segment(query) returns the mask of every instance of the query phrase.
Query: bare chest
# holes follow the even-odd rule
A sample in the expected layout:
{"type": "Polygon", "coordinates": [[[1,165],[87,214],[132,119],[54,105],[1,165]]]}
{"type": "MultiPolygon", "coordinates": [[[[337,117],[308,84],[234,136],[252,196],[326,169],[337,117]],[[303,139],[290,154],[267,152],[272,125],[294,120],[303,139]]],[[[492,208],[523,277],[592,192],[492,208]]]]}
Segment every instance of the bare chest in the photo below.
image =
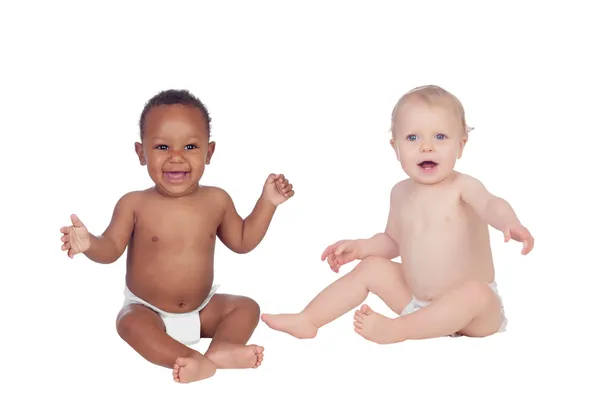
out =
{"type": "Polygon", "coordinates": [[[191,248],[199,248],[214,245],[218,226],[220,222],[219,212],[202,206],[167,206],[155,206],[145,209],[140,209],[136,214],[134,233],[134,244],[152,248],[167,248],[171,251],[179,251],[191,248]]]}
{"type": "Polygon", "coordinates": [[[414,235],[423,234],[442,234],[450,232],[456,232],[463,228],[468,228],[470,219],[468,209],[461,201],[458,192],[450,190],[444,190],[437,192],[416,192],[409,194],[398,203],[396,219],[397,220],[398,228],[402,233],[414,235]]]}

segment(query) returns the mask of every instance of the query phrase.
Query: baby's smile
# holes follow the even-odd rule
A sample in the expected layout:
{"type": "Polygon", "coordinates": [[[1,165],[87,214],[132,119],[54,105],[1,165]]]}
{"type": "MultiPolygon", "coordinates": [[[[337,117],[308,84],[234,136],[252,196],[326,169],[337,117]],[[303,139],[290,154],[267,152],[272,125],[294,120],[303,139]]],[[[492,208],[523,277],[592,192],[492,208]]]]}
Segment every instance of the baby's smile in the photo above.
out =
{"type": "Polygon", "coordinates": [[[435,162],[430,160],[426,160],[426,161],[421,162],[418,164],[421,169],[425,171],[430,172],[434,170],[438,165],[439,164],[435,162]]]}
{"type": "Polygon", "coordinates": [[[163,173],[164,176],[168,181],[177,183],[182,181],[188,177],[190,173],[185,171],[167,171],[163,173]]]}

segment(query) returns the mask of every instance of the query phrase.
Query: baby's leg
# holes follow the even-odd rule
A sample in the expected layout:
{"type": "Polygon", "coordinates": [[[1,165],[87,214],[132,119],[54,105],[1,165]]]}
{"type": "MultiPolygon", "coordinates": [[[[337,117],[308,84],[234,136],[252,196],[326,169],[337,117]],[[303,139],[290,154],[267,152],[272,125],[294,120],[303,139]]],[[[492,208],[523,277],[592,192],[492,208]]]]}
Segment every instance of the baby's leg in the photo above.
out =
{"type": "Polygon", "coordinates": [[[501,306],[499,298],[487,283],[478,281],[469,281],[449,291],[429,305],[415,312],[395,319],[391,319],[374,312],[368,306],[363,305],[360,311],[355,314],[355,321],[356,331],[367,339],[381,344],[398,342],[410,339],[422,339],[440,337],[457,333],[473,337],[483,337],[496,333],[500,327],[502,320],[501,306]]]}
{"type": "Polygon", "coordinates": [[[219,369],[230,368],[257,368],[263,360],[263,347],[256,345],[246,345],[259,322],[260,308],[255,301],[247,297],[222,294],[216,294],[204,309],[200,312],[202,337],[213,338],[211,343],[205,354],[219,369]]]}
{"type": "Polygon", "coordinates": [[[185,370],[174,372],[174,380],[184,383],[205,379],[215,374],[216,370],[215,364],[198,352],[173,339],[166,333],[164,323],[157,313],[142,305],[134,304],[125,307],[121,310],[117,318],[117,330],[120,336],[124,340],[145,359],[159,366],[171,368],[184,366],[185,370]]]}
{"type": "Polygon", "coordinates": [[[263,314],[262,319],[271,328],[285,332],[297,338],[311,338],[316,336],[318,329],[349,311],[364,301],[370,292],[381,298],[391,310],[399,314],[410,301],[412,297],[403,276],[402,265],[380,257],[368,257],[360,262],[352,271],[332,283],[314,298],[303,311],[297,314],[263,314]]]}

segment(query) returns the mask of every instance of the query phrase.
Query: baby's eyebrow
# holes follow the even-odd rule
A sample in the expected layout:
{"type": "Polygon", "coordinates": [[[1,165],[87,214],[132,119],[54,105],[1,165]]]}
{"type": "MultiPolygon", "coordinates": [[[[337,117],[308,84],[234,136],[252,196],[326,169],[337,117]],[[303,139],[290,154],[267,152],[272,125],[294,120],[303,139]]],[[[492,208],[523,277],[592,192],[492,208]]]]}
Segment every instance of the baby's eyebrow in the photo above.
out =
{"type": "MultiPolygon", "coordinates": [[[[170,141],[177,140],[177,138],[170,137],[166,137],[159,135],[156,135],[152,136],[148,136],[147,139],[154,141],[170,141]]],[[[202,140],[207,138],[197,135],[189,135],[191,136],[186,136],[181,138],[182,141],[197,140],[202,140]]]]}
{"type": "Polygon", "coordinates": [[[145,136],[144,138],[148,140],[157,141],[163,141],[164,139],[163,137],[154,135],[150,135],[152,136],[145,136]]]}

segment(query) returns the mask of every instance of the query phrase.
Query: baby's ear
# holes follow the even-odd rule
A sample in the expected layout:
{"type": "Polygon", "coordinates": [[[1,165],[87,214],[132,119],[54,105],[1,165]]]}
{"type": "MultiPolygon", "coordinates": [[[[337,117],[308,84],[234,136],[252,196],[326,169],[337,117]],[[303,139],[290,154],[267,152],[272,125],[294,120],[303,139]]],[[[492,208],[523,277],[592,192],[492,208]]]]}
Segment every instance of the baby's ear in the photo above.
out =
{"type": "Polygon", "coordinates": [[[395,139],[393,138],[390,139],[390,144],[393,149],[397,159],[400,160],[399,157],[399,155],[395,139]]]}
{"type": "Polygon", "coordinates": [[[138,156],[140,163],[142,166],[146,165],[146,161],[144,156],[143,147],[141,143],[137,142],[135,144],[135,151],[138,156]]]}
{"type": "Polygon", "coordinates": [[[215,150],[216,143],[213,141],[214,142],[209,142],[208,147],[208,149],[206,157],[205,164],[210,164],[210,162],[215,150]]]}
{"type": "Polygon", "coordinates": [[[458,157],[456,158],[460,159],[462,157],[464,149],[465,146],[468,141],[468,137],[466,134],[461,140],[459,144],[458,157]]]}

